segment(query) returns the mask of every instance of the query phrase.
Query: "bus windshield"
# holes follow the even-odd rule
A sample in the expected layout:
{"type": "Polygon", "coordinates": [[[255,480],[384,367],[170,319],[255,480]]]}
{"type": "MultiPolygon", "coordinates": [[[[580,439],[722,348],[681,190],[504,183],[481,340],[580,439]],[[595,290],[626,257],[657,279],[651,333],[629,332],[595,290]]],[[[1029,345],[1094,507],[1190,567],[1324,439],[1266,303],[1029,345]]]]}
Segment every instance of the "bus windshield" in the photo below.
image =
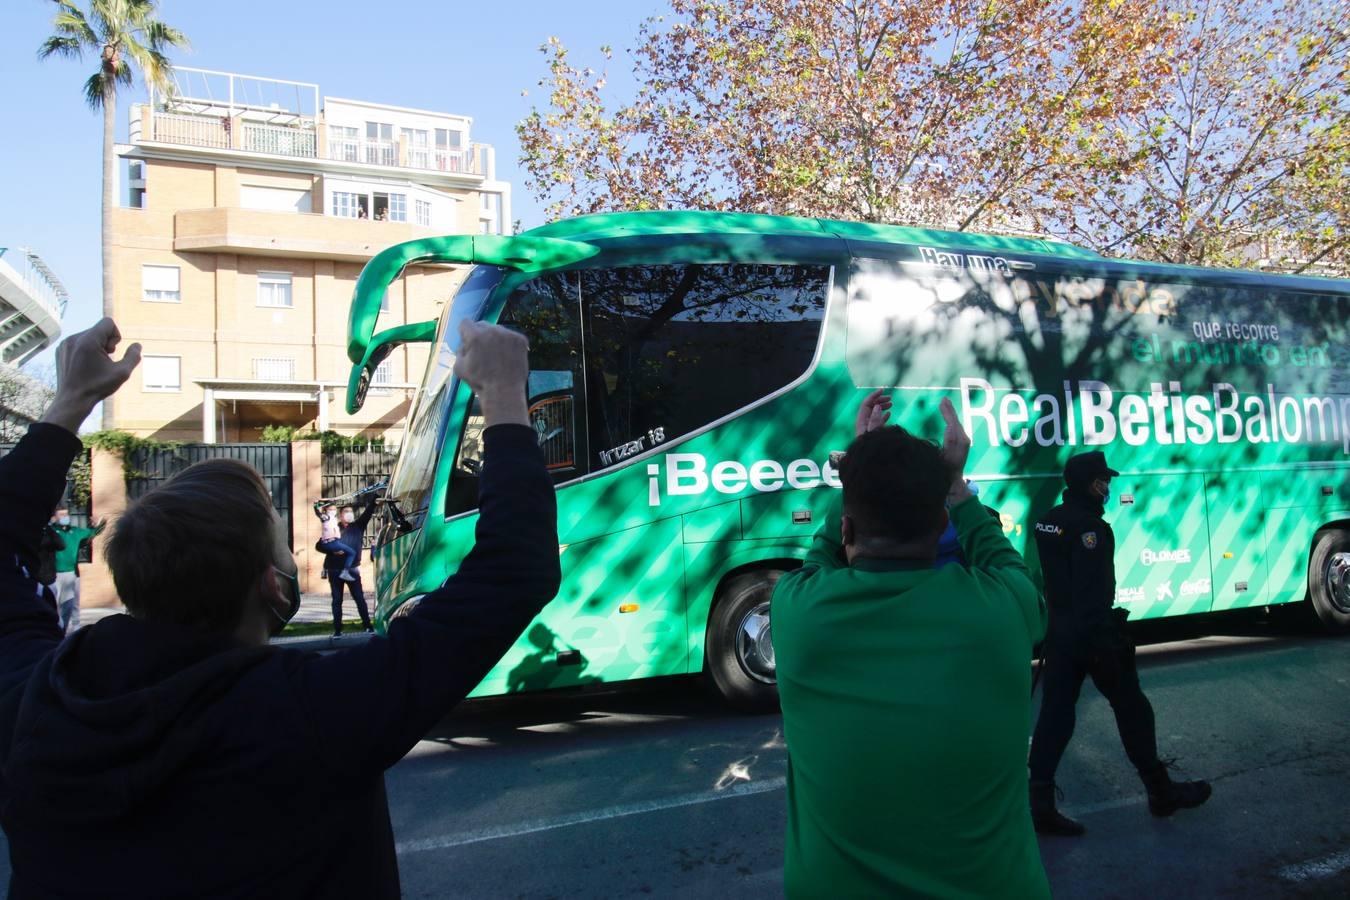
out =
{"type": "Polygon", "coordinates": [[[459,326],[461,321],[479,319],[488,296],[501,279],[505,270],[495,266],[475,266],[443,313],[437,336],[405,436],[403,449],[391,478],[389,497],[397,503],[401,512],[416,525],[423,519],[430,499],[437,460],[454,394],[453,366],[459,343],[459,326]]]}

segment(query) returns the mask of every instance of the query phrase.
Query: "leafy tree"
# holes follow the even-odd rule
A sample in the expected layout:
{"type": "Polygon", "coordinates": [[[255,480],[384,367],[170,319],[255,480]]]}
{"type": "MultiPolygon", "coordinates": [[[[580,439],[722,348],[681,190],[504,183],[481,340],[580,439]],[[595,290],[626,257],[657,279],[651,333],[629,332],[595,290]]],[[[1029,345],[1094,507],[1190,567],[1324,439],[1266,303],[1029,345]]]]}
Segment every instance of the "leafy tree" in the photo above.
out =
{"type": "Polygon", "coordinates": [[[1162,74],[1144,108],[1119,111],[1110,127],[1128,138],[1119,146],[1124,152],[1097,165],[1068,171],[1043,220],[1047,227],[1103,250],[1183,263],[1216,264],[1252,263],[1254,257],[1289,257],[1290,269],[1322,262],[1350,268],[1350,233],[1347,229],[1346,199],[1350,192],[1350,7],[1341,0],[1170,0],[1162,6],[1183,31],[1179,47],[1156,47],[1154,52],[1172,56],[1172,65],[1150,67],[1162,74]]]}
{"type": "Polygon", "coordinates": [[[1347,85],[1350,9],[1343,0],[780,0],[670,0],[670,14],[646,21],[631,52],[636,89],[628,100],[611,98],[606,73],[576,65],[556,38],[542,48],[548,59],[547,98],[517,126],[528,187],[559,216],[620,209],[705,208],[833,217],[953,228],[1048,232],[1109,253],[1197,264],[1247,264],[1266,258],[1293,270],[1315,264],[1349,270],[1350,90],[1347,85]]]}
{"type": "Polygon", "coordinates": [[[534,109],[518,127],[529,185],[554,214],[669,207],[714,208],[970,227],[1024,223],[1031,199],[1053,188],[1065,167],[1120,155],[1110,123],[1142,107],[1158,74],[1172,63],[1152,48],[1169,44],[1176,29],[1150,0],[673,0],[670,16],[650,19],[641,28],[633,54],[637,91],[629,102],[608,103],[605,74],[574,66],[556,38],[542,48],[549,58],[548,106],[534,109]]]}
{"type": "Polygon", "coordinates": [[[102,257],[103,263],[103,309],[105,315],[112,315],[113,277],[110,262],[112,240],[111,219],[116,200],[114,196],[116,158],[113,141],[118,86],[131,86],[137,68],[146,82],[158,88],[166,88],[172,68],[165,53],[171,47],[186,48],[189,42],[184,34],[158,20],[156,0],[86,0],[83,10],[77,0],[53,0],[57,10],[52,21],[54,33],[43,42],[37,53],[42,60],[54,55],[79,59],[87,52],[98,56],[98,69],[85,81],[84,96],[91,109],[103,111],[102,257]]]}

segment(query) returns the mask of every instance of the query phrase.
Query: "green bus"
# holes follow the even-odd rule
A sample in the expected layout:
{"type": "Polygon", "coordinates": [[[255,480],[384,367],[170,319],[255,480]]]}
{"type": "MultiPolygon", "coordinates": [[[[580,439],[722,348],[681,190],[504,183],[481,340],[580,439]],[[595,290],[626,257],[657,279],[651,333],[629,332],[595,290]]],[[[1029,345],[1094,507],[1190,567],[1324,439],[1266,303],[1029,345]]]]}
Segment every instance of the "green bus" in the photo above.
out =
{"type": "Polygon", "coordinates": [[[951,397],[974,441],[967,473],[1035,569],[1033,523],[1058,497],[1065,458],[1085,448],[1103,449],[1118,470],[1108,516],[1117,534],[1118,602],[1136,619],[1308,601],[1328,627],[1350,629],[1350,281],[1115,260],[1060,242],[812,219],[705,212],[598,214],[556,222],[513,237],[455,236],[402,243],[372,258],[358,281],[350,317],[348,410],[359,409],[376,366],[399,343],[422,340],[434,344],[389,489],[375,551],[378,621],[382,628],[447,579],[473,542],[482,424],[474,396],[452,376],[460,319],[482,319],[518,329],[531,339],[530,414],[557,488],[562,590],[473,694],[479,696],[700,672],[737,705],[762,706],[776,701],[769,601],[776,578],[799,563],[839,484],[829,453],[847,447],[858,402],[877,386],[892,390],[900,424],[936,435],[938,402],[951,397]],[[473,266],[438,320],[375,331],[381,296],[407,265],[454,262],[473,266]]]}

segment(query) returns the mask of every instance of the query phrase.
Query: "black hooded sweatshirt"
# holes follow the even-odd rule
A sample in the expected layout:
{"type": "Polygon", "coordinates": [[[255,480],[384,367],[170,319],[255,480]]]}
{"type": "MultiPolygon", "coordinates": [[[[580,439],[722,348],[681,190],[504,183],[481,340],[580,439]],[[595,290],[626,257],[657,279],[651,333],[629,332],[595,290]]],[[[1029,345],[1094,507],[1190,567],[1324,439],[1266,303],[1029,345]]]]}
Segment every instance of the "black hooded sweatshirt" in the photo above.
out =
{"type": "Polygon", "coordinates": [[[11,900],[40,897],[399,897],[398,870],[382,775],[485,676],[559,587],[555,497],[532,429],[514,424],[487,429],[475,547],[447,583],[390,626],[388,636],[327,656],[240,644],[232,638],[113,615],[62,640],[55,613],[33,579],[42,527],[58,498],[80,441],[59,427],[38,424],[0,464],[0,820],[11,844],[11,900]]]}

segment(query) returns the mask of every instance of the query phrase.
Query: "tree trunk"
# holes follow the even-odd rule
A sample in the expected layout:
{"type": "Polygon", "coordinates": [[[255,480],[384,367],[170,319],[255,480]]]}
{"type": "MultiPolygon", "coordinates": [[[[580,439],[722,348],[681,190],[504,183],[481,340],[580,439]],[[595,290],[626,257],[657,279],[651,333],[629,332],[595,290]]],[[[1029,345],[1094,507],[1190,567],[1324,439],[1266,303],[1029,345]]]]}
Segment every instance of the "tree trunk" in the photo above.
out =
{"type": "MultiPolygon", "coordinates": [[[[103,99],[103,171],[101,225],[102,297],[102,316],[111,317],[113,313],[114,285],[112,258],[112,221],[116,200],[116,166],[115,141],[116,91],[114,83],[110,79],[105,88],[103,99]]],[[[112,397],[103,401],[102,428],[114,427],[113,406],[112,397]]]]}

